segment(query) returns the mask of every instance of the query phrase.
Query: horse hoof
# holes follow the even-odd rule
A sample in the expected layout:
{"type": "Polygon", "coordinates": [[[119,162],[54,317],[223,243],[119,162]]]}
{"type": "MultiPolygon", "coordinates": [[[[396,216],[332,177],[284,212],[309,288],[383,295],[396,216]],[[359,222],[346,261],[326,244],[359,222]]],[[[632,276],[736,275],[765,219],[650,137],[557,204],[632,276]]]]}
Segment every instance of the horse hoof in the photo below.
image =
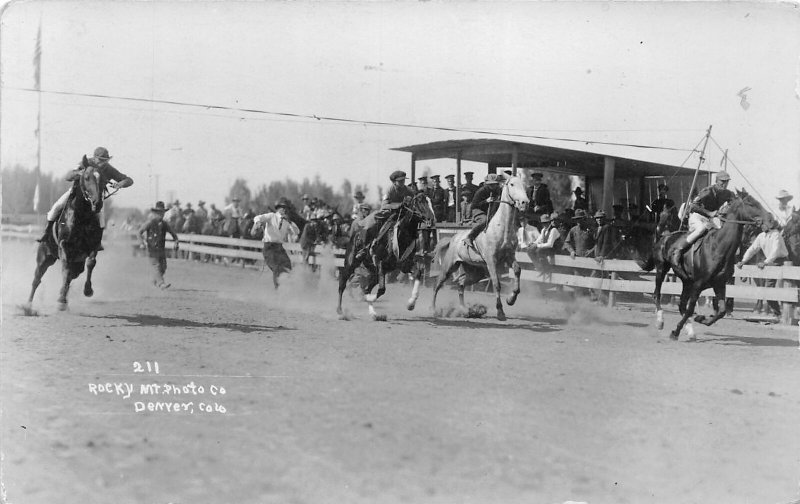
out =
{"type": "Polygon", "coordinates": [[[91,288],[85,288],[84,291],[84,295],[87,297],[92,297],[94,293],[93,289],[91,288]]]}
{"type": "Polygon", "coordinates": [[[408,302],[407,306],[407,310],[409,311],[413,311],[415,308],[415,302],[408,302]]]}
{"type": "Polygon", "coordinates": [[[670,334],[670,339],[677,341],[678,339],[678,334],[677,332],[673,330],[670,334]]]}
{"type": "Polygon", "coordinates": [[[515,304],[516,300],[516,298],[514,298],[510,297],[506,299],[506,302],[508,306],[512,306],[515,304]]]}
{"type": "Polygon", "coordinates": [[[499,321],[503,321],[507,320],[507,318],[503,312],[501,312],[497,314],[497,318],[499,321]]]}
{"type": "Polygon", "coordinates": [[[61,311],[66,311],[68,306],[66,302],[59,302],[58,305],[58,310],[61,311]]]}

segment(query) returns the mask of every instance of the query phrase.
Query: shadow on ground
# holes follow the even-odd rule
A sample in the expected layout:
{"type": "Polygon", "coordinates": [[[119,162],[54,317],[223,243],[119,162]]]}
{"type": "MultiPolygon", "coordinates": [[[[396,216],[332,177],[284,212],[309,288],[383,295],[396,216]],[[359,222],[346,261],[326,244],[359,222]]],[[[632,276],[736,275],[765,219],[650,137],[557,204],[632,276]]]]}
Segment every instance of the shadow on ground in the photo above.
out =
{"type": "Polygon", "coordinates": [[[260,332],[268,332],[284,330],[295,330],[280,325],[272,327],[268,326],[258,325],[230,323],[213,323],[197,322],[185,319],[164,317],[153,315],[138,314],[136,315],[121,315],[89,316],[92,318],[114,320],[123,320],[135,325],[153,327],[207,328],[224,329],[245,333],[260,332]]]}

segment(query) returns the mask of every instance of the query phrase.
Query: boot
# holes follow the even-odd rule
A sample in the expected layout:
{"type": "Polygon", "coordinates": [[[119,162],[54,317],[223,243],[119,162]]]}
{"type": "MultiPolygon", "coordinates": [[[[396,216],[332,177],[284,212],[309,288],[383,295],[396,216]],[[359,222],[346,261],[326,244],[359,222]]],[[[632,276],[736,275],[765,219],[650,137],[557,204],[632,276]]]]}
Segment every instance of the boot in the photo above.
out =
{"type": "Polygon", "coordinates": [[[51,234],[53,229],[54,223],[54,221],[48,221],[45,229],[43,234],[40,238],[35,241],[40,242],[45,242],[50,234],[51,234]]]}
{"type": "Polygon", "coordinates": [[[677,265],[681,264],[681,260],[684,253],[690,248],[691,244],[684,235],[677,240],[673,246],[670,256],[670,264],[677,265]]]}

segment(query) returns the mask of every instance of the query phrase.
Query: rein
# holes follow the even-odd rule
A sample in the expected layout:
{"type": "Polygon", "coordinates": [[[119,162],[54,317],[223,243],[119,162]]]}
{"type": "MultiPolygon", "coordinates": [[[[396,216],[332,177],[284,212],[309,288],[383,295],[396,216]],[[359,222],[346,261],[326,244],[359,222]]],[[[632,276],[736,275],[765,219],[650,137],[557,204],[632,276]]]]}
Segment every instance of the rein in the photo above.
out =
{"type": "Polygon", "coordinates": [[[741,220],[731,219],[724,217],[718,216],[719,220],[723,222],[729,222],[737,224],[752,225],[758,224],[758,222],[754,220],[741,220]]]}

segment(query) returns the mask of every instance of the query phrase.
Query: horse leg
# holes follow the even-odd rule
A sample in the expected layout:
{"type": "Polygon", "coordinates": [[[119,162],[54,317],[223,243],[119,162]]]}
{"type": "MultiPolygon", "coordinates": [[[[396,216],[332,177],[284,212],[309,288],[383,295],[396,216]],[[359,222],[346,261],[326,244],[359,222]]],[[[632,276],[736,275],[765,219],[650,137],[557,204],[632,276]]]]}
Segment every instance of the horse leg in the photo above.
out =
{"type": "Polygon", "coordinates": [[[420,265],[416,268],[417,270],[414,276],[414,283],[412,288],[412,292],[411,296],[408,301],[407,305],[407,309],[410,311],[414,310],[416,302],[419,296],[419,293],[421,281],[424,271],[424,265],[420,265]]]}
{"type": "Polygon", "coordinates": [[[62,286],[60,290],[58,301],[59,305],[58,308],[61,312],[67,309],[67,296],[71,282],[75,276],[72,271],[72,264],[65,260],[62,265],[62,286]]]}
{"type": "MultiPolygon", "coordinates": [[[[368,304],[368,310],[370,315],[373,320],[377,320],[379,317],[374,308],[374,302],[385,293],[385,273],[383,269],[383,263],[373,256],[374,263],[377,267],[377,280],[378,290],[376,294],[369,293],[364,296],[368,304]]],[[[375,284],[371,280],[369,291],[373,288],[375,284]]]]}
{"type": "MultiPolygon", "coordinates": [[[[685,309],[682,317],[675,330],[672,331],[670,335],[671,339],[677,340],[680,333],[685,324],[688,337],[688,341],[695,341],[696,339],[691,322],[687,322],[694,312],[695,307],[700,293],[693,289],[686,297],[688,297],[688,304],[685,309]]],[[[682,299],[685,297],[682,294],[682,299]]]]}
{"type": "Polygon", "coordinates": [[[339,280],[338,297],[337,314],[341,315],[343,314],[342,305],[342,297],[345,290],[348,282],[350,278],[353,275],[355,268],[352,264],[346,264],[340,271],[339,280]]]}
{"type": "Polygon", "coordinates": [[[515,278],[515,285],[511,295],[506,299],[506,303],[510,306],[514,305],[518,296],[520,292],[520,284],[521,268],[515,259],[511,265],[514,272],[515,278]]]}
{"type": "Polygon", "coordinates": [[[54,264],[57,258],[47,253],[47,244],[43,242],[39,246],[37,253],[37,265],[35,269],[33,282],[28,301],[28,309],[32,304],[33,299],[36,291],[41,282],[41,280],[46,271],[54,264]]]}
{"type": "MultiPolygon", "coordinates": [[[[458,267],[458,263],[454,261],[448,264],[446,256],[442,261],[441,266],[440,275],[437,279],[434,289],[432,305],[432,310],[436,315],[436,301],[438,293],[441,288],[446,282],[450,276],[458,267]]],[[[463,305],[463,298],[462,303],[463,305]]]]}
{"type": "Polygon", "coordinates": [[[499,276],[497,270],[497,265],[493,257],[487,257],[487,265],[489,272],[489,277],[495,291],[496,302],[497,318],[498,320],[503,321],[507,319],[504,313],[501,296],[501,285],[499,276]]]}
{"type": "Polygon", "coordinates": [[[726,315],[727,309],[724,302],[720,305],[717,301],[726,299],[726,285],[723,281],[714,286],[715,300],[714,308],[715,312],[714,314],[710,319],[703,315],[698,315],[694,320],[707,326],[711,325],[726,315]]]}
{"type": "Polygon", "coordinates": [[[96,264],[97,251],[92,251],[86,260],[86,270],[87,276],[84,287],[84,295],[87,297],[92,297],[94,292],[92,286],[92,276],[93,270],[96,264]]]}
{"type": "Polygon", "coordinates": [[[665,265],[661,265],[657,268],[656,275],[656,284],[654,294],[653,294],[656,307],[656,326],[658,330],[663,329],[664,323],[663,314],[663,310],[661,306],[661,290],[663,282],[669,270],[669,268],[665,265]]]}

